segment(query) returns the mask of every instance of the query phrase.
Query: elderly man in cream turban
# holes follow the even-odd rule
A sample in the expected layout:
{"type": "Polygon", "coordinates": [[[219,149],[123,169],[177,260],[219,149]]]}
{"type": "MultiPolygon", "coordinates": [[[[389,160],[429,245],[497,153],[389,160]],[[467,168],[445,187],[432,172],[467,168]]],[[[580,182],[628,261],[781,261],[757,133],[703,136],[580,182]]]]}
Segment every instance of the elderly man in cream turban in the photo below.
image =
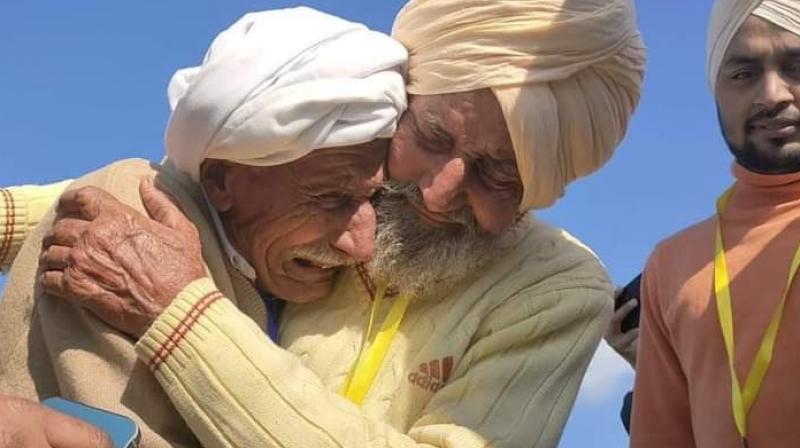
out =
{"type": "MultiPolygon", "coordinates": [[[[95,250],[97,235],[108,234],[111,221],[70,197],[67,201],[89,221],[81,244],[53,244],[43,256],[45,288],[85,305],[110,324],[138,338],[137,351],[199,439],[207,446],[486,446],[556,446],[578,386],[610,314],[610,285],[603,268],[591,252],[564,232],[520,215],[525,210],[554,202],[568,181],[599,166],[620,138],[637,97],[642,67],[642,50],[629,2],[583,2],[552,15],[550,2],[505,3],[522,17],[539,17],[539,34],[549,27],[553,29],[570,15],[580,23],[626,28],[616,39],[588,49],[586,58],[564,59],[561,71],[550,68],[550,74],[450,85],[466,93],[414,96],[419,109],[403,123],[411,133],[399,134],[388,165],[398,179],[415,181],[418,186],[391,184],[375,200],[379,223],[376,258],[368,265],[368,277],[360,270],[345,270],[327,299],[299,306],[290,302],[281,318],[280,347],[263,336],[263,323],[230,305],[214,279],[204,278],[185,285],[162,314],[141,317],[127,311],[136,300],[109,289],[83,254],[95,250]],[[554,122],[564,126],[539,153],[523,125],[518,135],[494,97],[506,86],[521,120],[550,131],[554,122]],[[547,159],[558,172],[558,187],[533,174],[520,176],[519,171],[543,166],[547,159]],[[542,126],[528,102],[548,93],[552,100],[541,112],[549,124],[542,126]],[[571,154],[561,167],[563,149],[578,150],[573,142],[590,143],[596,162],[586,162],[589,152],[571,154]],[[409,148],[403,140],[440,138],[444,147],[409,148]],[[431,199],[442,192],[445,186],[447,213],[430,212],[431,199]],[[609,110],[620,129],[604,129],[609,110]],[[104,301],[79,290],[99,289],[104,301]],[[68,267],[61,260],[65,250],[73,254],[68,267]],[[413,166],[427,171],[418,175],[403,170],[413,166]],[[74,288],[70,276],[86,281],[74,288]],[[125,328],[124,322],[136,322],[136,328],[125,328]],[[438,157],[416,152],[439,151],[438,157]],[[486,209],[498,200],[501,209],[486,209]]],[[[218,140],[230,156],[250,152],[257,154],[265,134],[235,118],[218,140]]],[[[505,33],[518,53],[517,67],[536,67],[536,48],[525,45],[526,37],[510,23],[505,33]]],[[[226,117],[227,97],[220,102],[202,101],[188,109],[187,123],[195,117],[226,117]]],[[[166,142],[189,140],[188,148],[208,144],[208,131],[188,125],[166,142]]],[[[203,184],[214,208],[228,204],[218,181],[203,184]]],[[[325,266],[331,258],[317,249],[302,252],[306,261],[325,266]]],[[[249,257],[233,254],[229,260],[247,277],[249,257]]],[[[193,265],[187,255],[173,252],[175,270],[193,265]]],[[[169,284],[163,273],[151,267],[143,277],[169,284]]],[[[111,259],[118,272],[132,269],[123,261],[111,259]]],[[[490,54],[500,50],[496,41],[480,50],[490,54]]],[[[258,111],[248,107],[238,116],[247,117],[258,111]]],[[[153,229],[135,228],[136,235],[152,233],[153,229]]],[[[539,58],[542,69],[557,62],[539,58]]],[[[181,222],[173,209],[167,222],[181,222]]],[[[209,180],[225,177],[209,169],[209,180]]],[[[291,115],[306,126],[313,120],[291,115]]],[[[259,286],[277,292],[268,280],[259,286]]]]}
{"type": "Polygon", "coordinates": [[[639,99],[645,60],[644,49],[631,0],[496,0],[411,0],[399,13],[391,34],[409,49],[409,108],[393,141],[387,172],[392,179],[417,184],[418,212],[431,222],[446,223],[456,211],[469,210],[485,230],[496,234],[511,225],[522,211],[550,206],[563,195],[567,184],[598,169],[609,159],[624,136],[631,115],[639,99]]]}
{"type": "Polygon", "coordinates": [[[800,219],[800,3],[796,0],[720,0],[714,5],[708,35],[708,81],[715,98],[723,134],[735,161],[732,172],[737,182],[718,199],[716,216],[703,221],[658,244],[644,273],[643,308],[632,419],[632,446],[645,448],[676,447],[800,447],[800,429],[795,421],[800,410],[800,392],[796,379],[800,365],[795,351],[800,333],[800,290],[795,276],[800,259],[800,219]]]}

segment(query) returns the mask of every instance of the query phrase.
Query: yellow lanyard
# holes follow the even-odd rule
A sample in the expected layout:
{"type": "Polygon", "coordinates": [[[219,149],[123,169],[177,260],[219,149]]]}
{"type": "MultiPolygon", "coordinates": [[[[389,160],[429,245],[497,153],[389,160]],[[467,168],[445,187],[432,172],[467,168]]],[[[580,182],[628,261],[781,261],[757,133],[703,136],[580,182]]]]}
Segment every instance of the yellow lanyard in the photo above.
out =
{"type": "Polygon", "coordinates": [[[736,427],[742,439],[743,446],[747,446],[747,416],[758,395],[763,381],[772,359],[779,327],[781,322],[785,304],[800,263],[800,244],[796,250],[794,255],[783,295],[774,312],[747,377],[744,389],[741,390],[734,366],[734,337],[730,285],[730,280],[722,237],[721,217],[727,207],[733,188],[733,186],[717,200],[717,224],[715,242],[714,284],[718,316],[727,354],[732,386],[732,410],[736,427]]]}
{"type": "MultiPolygon", "coordinates": [[[[394,339],[410,302],[410,297],[405,294],[401,294],[392,306],[372,344],[365,350],[363,345],[356,364],[343,385],[339,393],[356,404],[360,405],[372,385],[394,339]]],[[[378,288],[375,298],[372,303],[367,331],[365,338],[365,346],[370,339],[375,318],[385,294],[386,287],[383,285],[378,288]]]]}

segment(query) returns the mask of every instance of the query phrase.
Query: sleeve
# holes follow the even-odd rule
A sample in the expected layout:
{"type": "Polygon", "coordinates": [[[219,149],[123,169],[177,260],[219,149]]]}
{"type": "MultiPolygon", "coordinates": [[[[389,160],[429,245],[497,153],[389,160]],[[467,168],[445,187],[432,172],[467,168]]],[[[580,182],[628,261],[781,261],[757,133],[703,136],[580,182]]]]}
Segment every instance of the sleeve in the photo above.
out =
{"type": "Polygon", "coordinates": [[[448,385],[437,391],[421,416],[405,434],[386,423],[365,416],[355,404],[327,390],[313,372],[304,367],[297,357],[273,344],[256,325],[218,292],[209,280],[203,279],[190,284],[155,322],[136,346],[140,359],[146,362],[201,442],[207,447],[268,446],[295,447],[481,447],[556,446],[581,380],[611,315],[611,292],[585,288],[538,293],[533,301],[532,291],[521,291],[485,319],[485,332],[472,344],[448,385]]]}
{"type": "Polygon", "coordinates": [[[654,448],[665,447],[688,447],[695,446],[693,438],[687,381],[678,358],[671,345],[663,311],[663,300],[669,300],[659,296],[658,248],[647,264],[643,278],[642,317],[640,338],[638,350],[631,426],[631,447],[654,448]]]}
{"type": "Polygon", "coordinates": [[[36,227],[46,213],[57,200],[72,180],[67,180],[60,182],[42,186],[32,185],[4,188],[0,188],[0,273],[7,271],[13,263],[20,248],[32,229],[36,227]]]}

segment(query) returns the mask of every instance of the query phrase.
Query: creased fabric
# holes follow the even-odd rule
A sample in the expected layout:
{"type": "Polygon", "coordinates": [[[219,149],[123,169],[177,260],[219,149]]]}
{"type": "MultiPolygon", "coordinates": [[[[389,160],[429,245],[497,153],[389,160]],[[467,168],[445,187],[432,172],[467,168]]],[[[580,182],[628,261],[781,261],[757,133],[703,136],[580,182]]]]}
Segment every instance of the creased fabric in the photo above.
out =
{"type": "Polygon", "coordinates": [[[707,44],[707,70],[708,80],[711,91],[715,93],[717,78],[726,52],[733,38],[746,19],[751,15],[755,15],[796,34],[800,35],[800,1],[796,0],[717,0],[713,7],[708,31],[707,44]]]}
{"type": "Polygon", "coordinates": [[[502,108],[511,136],[524,189],[521,210],[549,206],[563,195],[566,185],[577,178],[592,173],[606,162],[624,136],[640,95],[645,62],[645,48],[637,27],[633,3],[628,0],[412,0],[398,14],[392,35],[409,49],[409,93],[423,95],[461,92],[484,88],[492,88],[502,108]]]}
{"type": "Polygon", "coordinates": [[[200,66],[179,70],[172,78],[168,91],[172,113],[166,133],[167,156],[177,168],[197,180],[200,163],[207,158],[223,159],[250,165],[265,166],[283,164],[297,159],[316,149],[364,143],[379,138],[391,138],[395,132],[398,119],[407,106],[403,75],[407,57],[406,49],[387,35],[367,29],[364,25],[347,21],[309,8],[301,7],[247,14],[215,39],[200,66]]]}

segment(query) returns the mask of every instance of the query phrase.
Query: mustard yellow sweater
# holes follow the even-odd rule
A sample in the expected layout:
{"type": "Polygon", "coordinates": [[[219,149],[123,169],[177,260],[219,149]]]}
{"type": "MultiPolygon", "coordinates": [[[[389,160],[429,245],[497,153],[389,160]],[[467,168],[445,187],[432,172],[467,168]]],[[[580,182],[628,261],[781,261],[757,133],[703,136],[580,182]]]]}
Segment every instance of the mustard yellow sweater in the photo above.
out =
{"type": "Polygon", "coordinates": [[[9,268],[26,237],[60,196],[63,191],[72,181],[67,180],[60,182],[42,186],[30,185],[6,188],[0,188],[0,272],[6,272],[9,268]]]}
{"type": "MultiPolygon", "coordinates": [[[[582,378],[611,314],[611,285],[601,264],[590,251],[564,232],[534,220],[519,229],[519,243],[456,290],[441,297],[425,297],[413,302],[362,406],[358,407],[337,393],[356,360],[365,336],[370,301],[355,272],[344,275],[331,296],[317,303],[287,306],[281,320],[280,347],[268,339],[261,327],[235,307],[208,278],[194,282],[183,291],[135,346],[140,359],[151,369],[180,414],[205,447],[403,447],[410,446],[445,447],[556,447],[582,378]]],[[[381,322],[392,302],[387,300],[376,321],[381,322]]]]}

